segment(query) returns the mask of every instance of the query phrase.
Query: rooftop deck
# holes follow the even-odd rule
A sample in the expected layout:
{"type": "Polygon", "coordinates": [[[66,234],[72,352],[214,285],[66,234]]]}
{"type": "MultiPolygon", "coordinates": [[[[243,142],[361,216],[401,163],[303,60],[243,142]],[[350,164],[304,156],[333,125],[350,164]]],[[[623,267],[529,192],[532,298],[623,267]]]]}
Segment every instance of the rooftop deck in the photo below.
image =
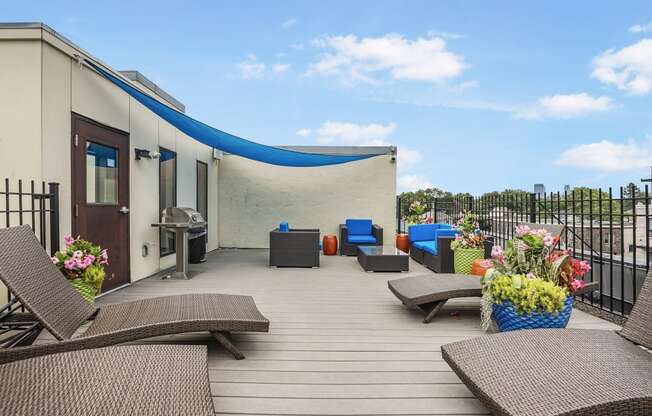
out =
{"type": "MultiPolygon", "coordinates": [[[[364,273],[354,257],[322,257],[322,267],[318,269],[272,269],[267,266],[267,252],[263,250],[223,250],[210,254],[206,263],[193,266],[197,274],[189,281],[149,278],[101,298],[100,303],[111,303],[163,295],[196,292],[213,292],[253,295],[262,313],[271,321],[269,334],[237,334],[234,340],[248,357],[238,362],[218,347],[208,334],[192,334],[158,338],[147,342],[208,343],[210,380],[216,413],[223,415],[247,414],[266,415],[420,415],[487,414],[486,409],[471,394],[441,358],[440,346],[445,343],[482,335],[479,325],[478,299],[451,300],[431,324],[421,324],[423,314],[406,309],[387,289],[386,280],[412,275],[433,273],[412,261],[410,273],[364,273]]],[[[569,327],[616,329],[614,325],[575,309],[569,327]]]]}

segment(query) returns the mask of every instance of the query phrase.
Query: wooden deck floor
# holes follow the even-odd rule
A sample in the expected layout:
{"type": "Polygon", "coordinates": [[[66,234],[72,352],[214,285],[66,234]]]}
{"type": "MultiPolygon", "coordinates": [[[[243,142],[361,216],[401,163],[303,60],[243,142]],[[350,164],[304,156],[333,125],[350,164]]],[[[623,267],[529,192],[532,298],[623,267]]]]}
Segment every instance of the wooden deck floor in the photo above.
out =
{"type": "MultiPolygon", "coordinates": [[[[388,291],[386,280],[431,272],[413,262],[409,273],[364,273],[355,258],[323,257],[320,269],[272,269],[266,266],[267,252],[259,250],[224,250],[210,254],[208,262],[194,267],[197,273],[191,280],[185,281],[150,278],[101,298],[100,303],[111,303],[169,294],[208,292],[253,295],[262,313],[272,321],[269,334],[238,334],[233,338],[247,356],[246,360],[236,361],[212,342],[208,335],[192,334],[153,339],[158,342],[208,343],[211,388],[216,412],[221,415],[430,415],[464,415],[487,414],[486,410],[442,360],[440,346],[445,343],[482,335],[479,325],[478,298],[451,302],[431,324],[421,324],[422,315],[406,308],[388,291]]],[[[575,310],[570,326],[585,328],[617,328],[612,324],[575,310]]]]}

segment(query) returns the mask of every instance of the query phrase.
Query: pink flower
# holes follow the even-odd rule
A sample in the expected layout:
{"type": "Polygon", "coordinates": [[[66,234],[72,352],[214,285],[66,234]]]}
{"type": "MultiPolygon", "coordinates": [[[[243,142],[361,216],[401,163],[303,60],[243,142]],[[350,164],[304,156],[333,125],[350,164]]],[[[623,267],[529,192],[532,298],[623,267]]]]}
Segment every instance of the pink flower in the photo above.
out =
{"type": "Polygon", "coordinates": [[[64,261],[64,266],[67,270],[71,270],[75,269],[76,264],[75,260],[71,259],[68,259],[64,261]]]}
{"type": "Polygon", "coordinates": [[[81,259],[83,255],[83,252],[79,250],[78,250],[74,252],[73,253],[72,257],[75,259],[81,259]]]}
{"type": "Polygon", "coordinates": [[[481,267],[488,269],[493,267],[493,263],[492,260],[488,259],[485,259],[480,262],[481,267]]]}
{"type": "Polygon", "coordinates": [[[503,251],[502,247],[498,245],[494,245],[491,252],[491,257],[494,258],[502,257],[503,255],[503,251]]]}
{"type": "Polygon", "coordinates": [[[59,259],[55,256],[54,256],[51,258],[53,263],[56,264],[60,263],[59,262],[59,259]]]}
{"type": "Polygon", "coordinates": [[[536,277],[534,273],[530,272],[528,273],[527,273],[526,277],[530,279],[535,279],[536,277]]]}
{"type": "Polygon", "coordinates": [[[66,246],[71,246],[75,241],[75,239],[71,236],[65,236],[64,238],[64,242],[66,246]]]}
{"type": "Polygon", "coordinates": [[[544,246],[548,247],[552,247],[555,243],[555,238],[553,237],[549,234],[548,234],[544,236],[543,239],[544,246]]]}
{"type": "Polygon", "coordinates": [[[576,292],[578,290],[582,288],[586,285],[584,281],[576,279],[571,282],[570,285],[572,292],[576,292]]]}

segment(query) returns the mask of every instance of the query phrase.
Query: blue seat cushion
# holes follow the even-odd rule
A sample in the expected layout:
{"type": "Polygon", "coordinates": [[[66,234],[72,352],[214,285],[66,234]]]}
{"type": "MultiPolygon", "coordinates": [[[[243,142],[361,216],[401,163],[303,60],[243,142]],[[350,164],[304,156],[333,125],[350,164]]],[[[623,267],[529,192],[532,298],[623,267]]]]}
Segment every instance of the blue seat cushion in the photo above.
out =
{"type": "Polygon", "coordinates": [[[436,240],[431,240],[433,241],[418,241],[413,243],[412,245],[417,248],[424,251],[428,252],[434,255],[437,255],[437,244],[436,240]]]}
{"type": "Polygon", "coordinates": [[[348,235],[348,242],[354,244],[376,244],[376,239],[374,236],[370,235],[348,235]]]}
{"type": "Polygon", "coordinates": [[[438,224],[417,224],[415,225],[410,225],[408,228],[408,238],[411,243],[418,241],[430,241],[436,239],[436,232],[438,228],[438,224]]]}
{"type": "Polygon", "coordinates": [[[372,236],[372,219],[346,219],[346,225],[348,229],[348,235],[363,235],[372,236]]]}

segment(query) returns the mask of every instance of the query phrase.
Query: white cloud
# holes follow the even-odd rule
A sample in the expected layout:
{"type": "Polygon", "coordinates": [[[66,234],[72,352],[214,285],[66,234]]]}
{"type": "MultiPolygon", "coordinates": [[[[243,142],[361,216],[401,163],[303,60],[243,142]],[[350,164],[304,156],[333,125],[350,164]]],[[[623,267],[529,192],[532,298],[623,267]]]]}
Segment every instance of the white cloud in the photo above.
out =
{"type": "Polygon", "coordinates": [[[298,135],[305,138],[306,137],[310,136],[311,132],[311,130],[307,128],[301,128],[303,129],[299,129],[296,133],[298,135]]]}
{"type": "Polygon", "coordinates": [[[373,123],[369,124],[360,124],[341,122],[326,121],[316,131],[318,142],[324,144],[336,143],[348,145],[375,146],[383,146],[389,144],[384,140],[396,130],[396,124],[392,122],[386,125],[373,123]]]}
{"type": "Polygon", "coordinates": [[[272,70],[276,73],[281,73],[285,72],[290,69],[291,65],[292,64],[287,64],[277,63],[272,66],[272,70]]]}
{"type": "Polygon", "coordinates": [[[266,67],[264,63],[258,61],[256,56],[252,54],[249,54],[246,60],[241,62],[237,65],[241,75],[245,79],[255,79],[262,78],[264,75],[266,67]]]}
{"type": "Polygon", "coordinates": [[[421,38],[412,41],[399,34],[388,34],[382,37],[359,39],[354,35],[326,37],[318,39],[313,43],[327,51],[309,67],[308,73],[329,76],[338,76],[347,82],[359,81],[373,83],[377,81],[374,77],[376,74],[387,73],[391,79],[434,82],[442,82],[458,76],[468,67],[463,56],[451,52],[446,49],[446,43],[441,37],[421,38]]]}
{"type": "Polygon", "coordinates": [[[451,87],[451,90],[455,92],[461,92],[465,91],[469,89],[477,88],[479,85],[479,81],[475,80],[469,80],[460,83],[451,87]]]}
{"type": "Polygon", "coordinates": [[[399,170],[404,171],[412,167],[423,159],[422,153],[417,150],[409,148],[410,147],[399,146],[397,150],[397,166],[399,170]]]}
{"type": "Polygon", "coordinates": [[[291,48],[296,50],[300,50],[304,49],[304,44],[302,43],[297,43],[295,44],[291,44],[290,47],[291,48]]]}
{"type": "Polygon", "coordinates": [[[602,112],[609,111],[612,107],[611,99],[605,96],[593,97],[586,93],[580,93],[578,94],[559,94],[540,98],[535,106],[520,110],[514,113],[514,118],[527,119],[558,118],[571,118],[585,115],[596,112],[602,112]]]}
{"type": "Polygon", "coordinates": [[[652,39],[643,39],[632,45],[626,47],[618,51],[611,49],[607,50],[593,60],[594,70],[591,76],[605,84],[615,86],[619,89],[627,92],[631,94],[646,94],[652,91],[652,39]]]}
{"type": "Polygon", "coordinates": [[[652,31],[652,20],[648,23],[643,25],[638,24],[630,27],[628,32],[635,33],[643,33],[652,31]]]}
{"type": "Polygon", "coordinates": [[[422,176],[418,175],[410,174],[405,174],[398,177],[397,182],[398,192],[410,191],[414,191],[420,189],[432,188],[433,186],[431,182],[426,178],[422,176]]]}
{"type": "Polygon", "coordinates": [[[464,37],[464,35],[456,33],[448,32],[442,32],[431,30],[429,31],[428,32],[428,36],[432,37],[437,36],[444,37],[442,38],[449,39],[453,39],[451,40],[459,39],[464,37]]]}
{"type": "Polygon", "coordinates": [[[281,28],[283,29],[287,29],[291,27],[297,23],[297,19],[295,18],[290,18],[281,24],[281,28]]]}
{"type": "Polygon", "coordinates": [[[626,143],[617,143],[607,140],[603,140],[599,142],[575,146],[564,151],[556,162],[557,165],[596,170],[601,171],[621,171],[644,168],[652,165],[652,147],[649,142],[642,146],[634,141],[630,141],[626,143]]]}

